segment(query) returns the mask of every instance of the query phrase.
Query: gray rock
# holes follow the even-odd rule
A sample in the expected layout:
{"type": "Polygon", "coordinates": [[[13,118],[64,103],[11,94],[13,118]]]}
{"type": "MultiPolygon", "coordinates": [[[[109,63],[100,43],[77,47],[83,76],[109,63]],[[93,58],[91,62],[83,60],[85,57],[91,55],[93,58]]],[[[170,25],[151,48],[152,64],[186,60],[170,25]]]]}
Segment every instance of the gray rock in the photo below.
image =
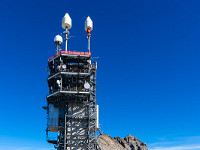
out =
{"type": "Polygon", "coordinates": [[[129,135],[124,138],[119,138],[121,137],[114,138],[108,135],[107,135],[104,134],[99,137],[99,141],[103,150],[148,150],[147,147],[147,145],[143,142],[142,142],[135,137],[136,136],[129,135]]]}

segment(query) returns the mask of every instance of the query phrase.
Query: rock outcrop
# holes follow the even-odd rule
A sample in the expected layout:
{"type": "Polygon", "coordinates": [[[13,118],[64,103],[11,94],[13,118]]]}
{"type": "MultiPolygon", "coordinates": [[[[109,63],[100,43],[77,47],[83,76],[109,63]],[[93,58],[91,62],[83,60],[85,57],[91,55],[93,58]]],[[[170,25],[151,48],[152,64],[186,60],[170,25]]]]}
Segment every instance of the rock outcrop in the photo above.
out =
{"type": "Polygon", "coordinates": [[[124,138],[119,138],[121,137],[114,138],[108,135],[107,135],[104,134],[99,137],[99,141],[101,144],[101,148],[102,146],[103,150],[148,150],[147,147],[147,145],[143,142],[142,142],[139,140],[134,136],[129,135],[124,138]]]}

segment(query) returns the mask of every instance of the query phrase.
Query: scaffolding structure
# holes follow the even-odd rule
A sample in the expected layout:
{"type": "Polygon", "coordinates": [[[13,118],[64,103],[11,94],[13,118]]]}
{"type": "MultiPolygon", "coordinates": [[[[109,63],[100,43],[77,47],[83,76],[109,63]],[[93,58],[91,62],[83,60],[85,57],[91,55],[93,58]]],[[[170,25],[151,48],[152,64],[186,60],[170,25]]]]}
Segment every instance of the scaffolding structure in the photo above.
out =
{"type": "Polygon", "coordinates": [[[91,52],[82,52],[60,51],[55,55],[51,57],[48,61],[48,68],[49,76],[47,80],[49,89],[49,95],[46,97],[48,106],[47,107],[48,120],[46,134],[47,132],[47,141],[55,145],[54,147],[58,150],[101,150],[100,145],[98,141],[98,137],[97,132],[99,130],[98,115],[98,106],[96,103],[96,78],[97,62],[92,63],[91,56],[91,52]],[[49,135],[50,131],[52,133],[56,133],[57,137],[52,139],[49,135]]]}

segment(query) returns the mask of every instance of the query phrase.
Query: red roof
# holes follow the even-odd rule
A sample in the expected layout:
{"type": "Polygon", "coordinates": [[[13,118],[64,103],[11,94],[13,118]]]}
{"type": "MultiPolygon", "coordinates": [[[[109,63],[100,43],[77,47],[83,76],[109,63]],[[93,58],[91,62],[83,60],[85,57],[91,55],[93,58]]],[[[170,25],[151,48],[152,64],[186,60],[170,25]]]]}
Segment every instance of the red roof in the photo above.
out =
{"type": "Polygon", "coordinates": [[[49,61],[56,57],[57,56],[61,54],[66,54],[79,55],[91,55],[91,53],[89,52],[81,52],[67,51],[60,51],[60,52],[56,54],[47,60],[49,61]]]}

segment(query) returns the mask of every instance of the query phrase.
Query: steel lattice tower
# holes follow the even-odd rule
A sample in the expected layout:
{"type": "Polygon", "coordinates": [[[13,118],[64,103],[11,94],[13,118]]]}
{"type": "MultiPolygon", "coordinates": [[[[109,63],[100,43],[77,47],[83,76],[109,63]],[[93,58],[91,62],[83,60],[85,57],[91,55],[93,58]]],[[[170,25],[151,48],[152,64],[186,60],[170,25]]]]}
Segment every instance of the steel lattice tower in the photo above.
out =
{"type": "Polygon", "coordinates": [[[96,103],[96,78],[97,62],[92,62],[90,52],[81,52],[61,51],[58,49],[57,53],[48,60],[48,69],[49,75],[47,80],[49,89],[49,95],[46,97],[47,101],[47,112],[48,116],[47,127],[47,142],[54,144],[57,150],[101,150],[100,145],[98,142],[98,138],[97,131],[99,130],[98,115],[98,106],[96,103]],[[50,133],[56,133],[57,137],[53,138],[49,137],[50,133]]]}

